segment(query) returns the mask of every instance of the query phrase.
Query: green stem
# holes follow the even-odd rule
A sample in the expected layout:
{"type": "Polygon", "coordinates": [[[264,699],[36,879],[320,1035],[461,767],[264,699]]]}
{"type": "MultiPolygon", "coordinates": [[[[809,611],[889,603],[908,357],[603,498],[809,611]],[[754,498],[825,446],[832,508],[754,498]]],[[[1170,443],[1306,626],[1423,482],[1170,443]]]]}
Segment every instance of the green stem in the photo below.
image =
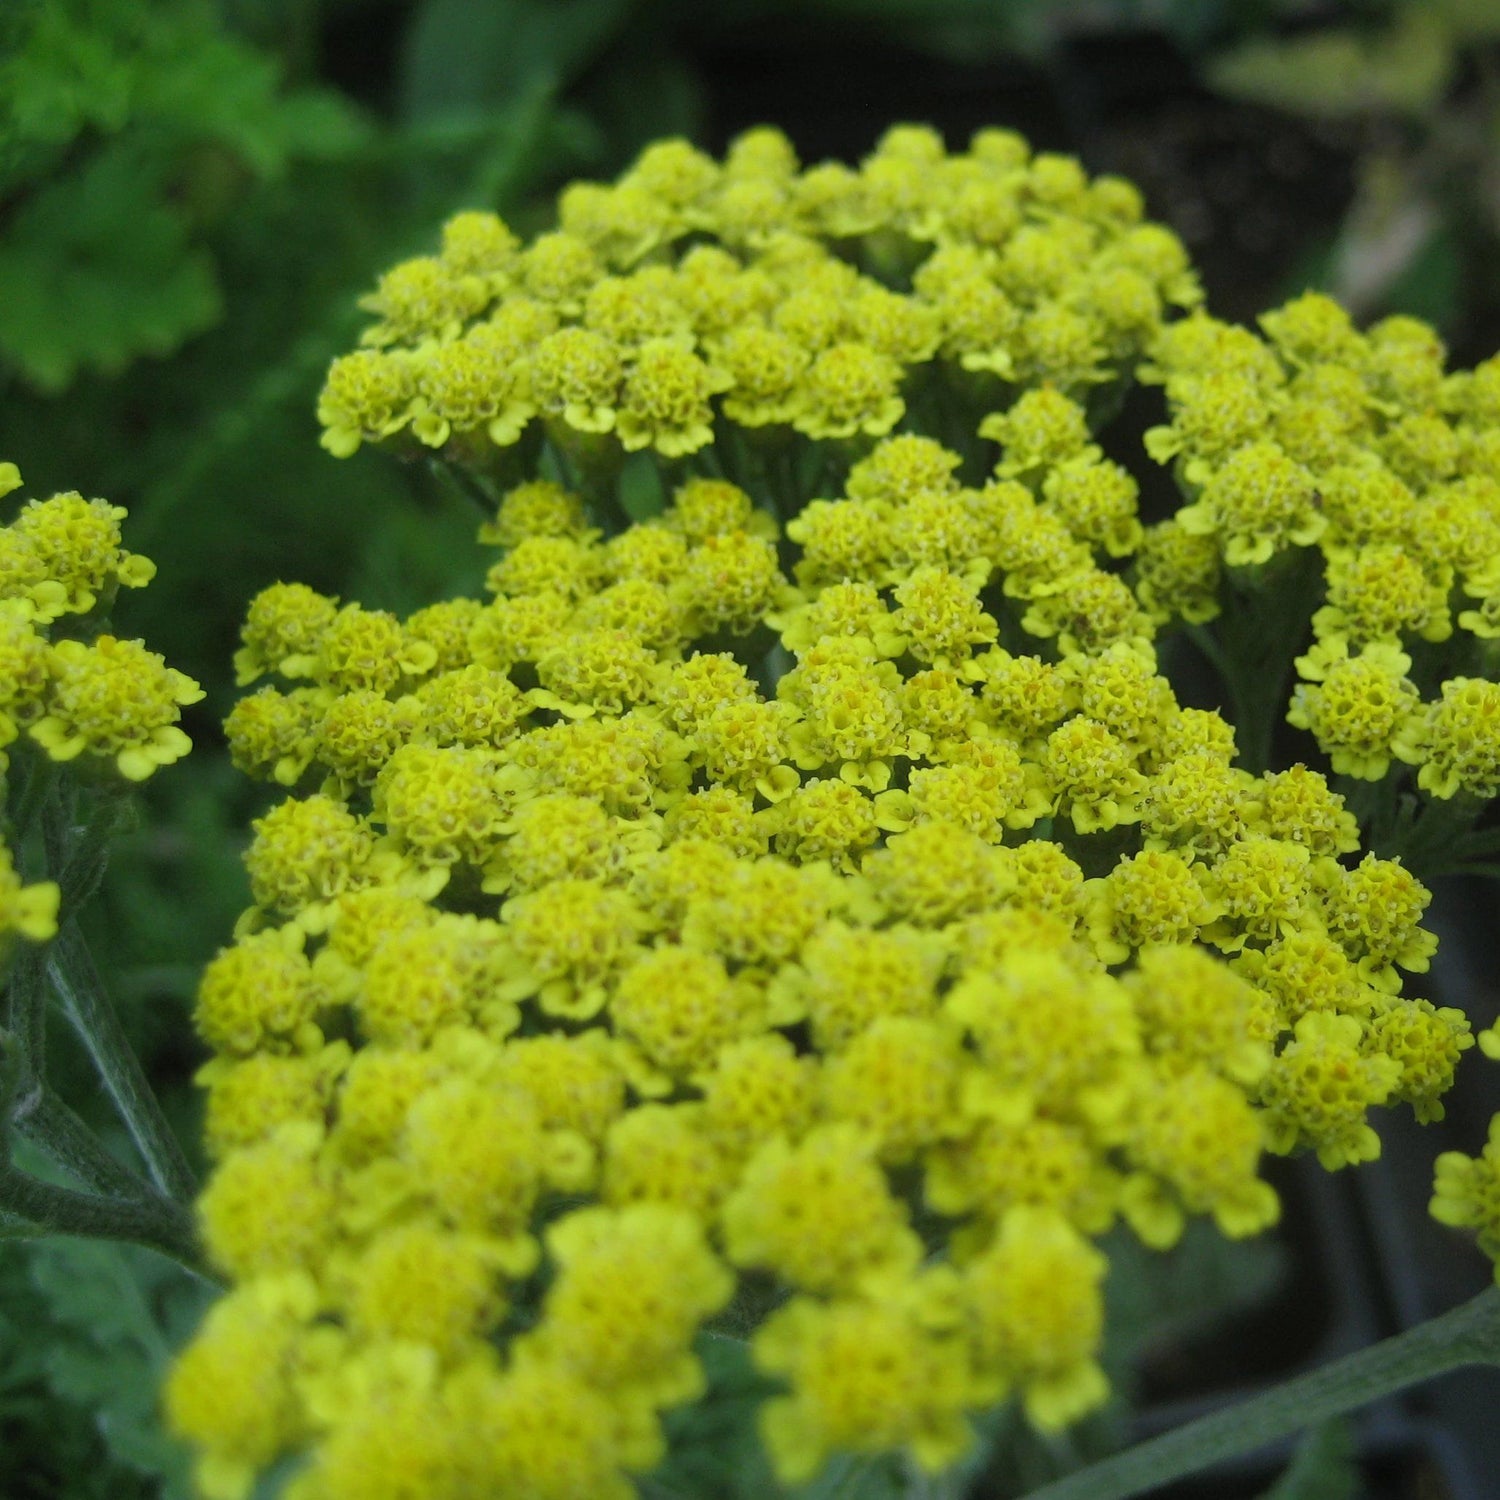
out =
{"type": "Polygon", "coordinates": [[[32,746],[21,746],[11,752],[13,757],[24,756],[25,772],[20,788],[12,820],[14,834],[12,842],[17,846],[21,843],[48,795],[54,774],[54,763],[44,754],[32,746]]]}
{"type": "Polygon", "coordinates": [[[1227,578],[1221,591],[1222,613],[1210,626],[1191,627],[1188,632],[1223,677],[1234,711],[1239,763],[1256,774],[1269,768],[1273,737],[1284,714],[1297,651],[1322,584],[1319,556],[1314,548],[1300,548],[1280,555],[1262,568],[1227,578]]]}
{"type": "Polygon", "coordinates": [[[429,470],[470,503],[485,521],[492,520],[498,507],[499,497],[491,494],[478,477],[462,465],[434,455],[428,461],[429,470]]]}
{"type": "Polygon", "coordinates": [[[192,1216],[184,1207],[154,1195],[147,1199],[121,1200],[44,1183],[8,1164],[0,1169],[0,1222],[7,1233],[28,1236],[66,1234],[136,1243],[159,1251],[201,1276],[205,1275],[197,1247],[192,1216]]]}
{"type": "Polygon", "coordinates": [[[46,950],[38,945],[25,942],[14,958],[5,995],[6,1023],[6,1046],[16,1075],[15,1087],[23,1091],[42,1076],[45,1057],[45,1035],[47,991],[45,976],[46,950]]]}
{"type": "Polygon", "coordinates": [[[87,822],[74,837],[65,863],[58,867],[57,878],[60,890],[60,920],[65,921],[76,913],[97,891],[106,870],[113,841],[129,824],[133,815],[133,807],[129,793],[123,791],[102,798],[87,822]]]}
{"type": "Polygon", "coordinates": [[[45,1157],[85,1189],[112,1197],[134,1200],[155,1196],[151,1188],[126,1166],[114,1158],[83,1121],[48,1085],[38,1084],[12,1104],[11,1123],[14,1129],[45,1157]]]}
{"type": "Polygon", "coordinates": [[[76,922],[65,922],[47,953],[47,973],[64,1013],[85,1046],[116,1109],[130,1133],[157,1189],[176,1203],[189,1203],[197,1190],[193,1174],[149,1084],[107,996],[76,922]]]}
{"type": "Polygon", "coordinates": [[[1471,1301],[1407,1331],[1282,1384],[1261,1395],[1199,1419],[1032,1492],[1027,1500],[1122,1500],[1242,1454],[1436,1376],[1470,1364],[1500,1364],[1500,1288],[1490,1288],[1471,1301]]]}
{"type": "Polygon", "coordinates": [[[60,778],[55,778],[51,781],[42,809],[42,839],[47,872],[55,878],[65,867],[73,841],[73,820],[75,808],[75,793],[73,787],[60,778]]]}

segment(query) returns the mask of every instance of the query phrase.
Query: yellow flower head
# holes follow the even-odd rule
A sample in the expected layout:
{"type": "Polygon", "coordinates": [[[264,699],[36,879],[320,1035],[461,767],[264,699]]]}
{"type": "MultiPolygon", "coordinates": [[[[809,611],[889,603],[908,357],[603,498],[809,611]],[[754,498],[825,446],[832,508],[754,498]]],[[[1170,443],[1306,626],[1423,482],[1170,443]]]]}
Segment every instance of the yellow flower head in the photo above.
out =
{"type": "Polygon", "coordinates": [[[449,1356],[482,1334],[503,1315],[505,1305],[492,1255],[482,1237],[443,1229],[434,1224],[416,1221],[391,1227],[371,1243],[360,1257],[334,1274],[341,1285],[340,1298],[355,1336],[374,1341],[392,1339],[421,1344],[449,1356]]]}
{"type": "Polygon", "coordinates": [[[1103,1311],[1100,1287],[1107,1263],[1065,1220],[1049,1209],[1018,1206],[1008,1210],[994,1243],[963,1270],[976,1361],[1001,1389],[1018,1386],[1028,1419],[1044,1432],[1060,1429],[1106,1400],[1109,1386],[1096,1358],[1102,1331],[1103,1311]]]}
{"type": "Polygon", "coordinates": [[[881,437],[890,432],[905,412],[905,403],[899,393],[901,365],[863,342],[844,341],[835,343],[817,355],[800,381],[800,402],[792,421],[797,430],[814,439],[839,439],[857,436],[881,437]]]}
{"type": "Polygon", "coordinates": [[[1141,800],[1148,782],[1137,768],[1133,750],[1102,722],[1080,715],[1066,721],[1047,737],[1042,764],[1051,785],[1055,790],[1057,811],[1066,810],[1077,833],[1112,829],[1120,824],[1136,822],[1141,819],[1141,800]]]}
{"type": "Polygon", "coordinates": [[[748,986],[731,979],[722,961],[714,954],[686,947],[662,946],[647,952],[622,975],[610,1003],[610,1019],[619,1032],[635,1043],[654,1066],[680,1076],[710,1069],[721,1048],[752,1030],[756,1019],[755,991],[748,986]]]}
{"type": "Polygon", "coordinates": [[[410,743],[397,748],[380,771],[372,788],[372,815],[423,865],[450,866],[459,862],[483,866],[492,850],[507,809],[502,789],[505,784],[493,753],[483,748],[443,747],[410,743]]]}
{"type": "Polygon", "coordinates": [[[316,1015],[323,1000],[293,929],[258,933],[241,939],[209,962],[200,981],[194,1018],[196,1028],[205,1041],[221,1053],[248,1055],[278,1043],[284,1046],[298,1040],[316,1015]]]}
{"type": "Polygon", "coordinates": [[[601,333],[570,325],[545,336],[532,353],[529,372],[532,395],[542,413],[560,418],[570,427],[584,433],[608,433],[615,427],[620,386],[624,373],[619,348],[601,333]]]}
{"type": "Polygon", "coordinates": [[[1306,545],[1318,539],[1326,523],[1314,504],[1315,490],[1312,476],[1269,441],[1248,442],[1228,457],[1207,482],[1198,501],[1177,511],[1177,524],[1191,533],[1216,535],[1229,566],[1263,563],[1289,545],[1306,545]]]}
{"type": "Polygon", "coordinates": [[[889,838],[884,848],[868,855],[861,866],[877,901],[893,919],[924,927],[940,927],[955,918],[974,914],[998,904],[1007,890],[1007,869],[996,851],[977,834],[946,820],[924,823],[889,838]]]}
{"type": "Polygon", "coordinates": [[[535,994],[544,1012],[588,1020],[605,1004],[608,983],[635,958],[643,919],[639,908],[627,894],[589,879],[569,878],[511,899],[501,908],[514,958],[510,989],[519,996],[535,994]]]}
{"type": "Polygon", "coordinates": [[[1308,666],[1319,673],[1322,680],[1299,683],[1294,689],[1286,721],[1313,734],[1320,748],[1330,756],[1335,772],[1366,780],[1378,780],[1386,774],[1397,744],[1422,701],[1407,675],[1411,658],[1392,645],[1379,643],[1365,647],[1358,655],[1348,656],[1344,647],[1328,652],[1329,664],[1323,667],[1318,650],[1298,660],[1305,676],[1308,666]]]}
{"type": "Polygon", "coordinates": [[[192,742],[178,726],[181,707],[200,701],[205,694],[192,679],[166,665],[164,659],[139,643],[101,634],[88,644],[68,638],[51,646],[51,680],[42,716],[31,723],[28,731],[54,761],[71,761],[85,753],[107,759],[128,781],[141,781],[190,752],[192,742]]]}
{"type": "Polygon", "coordinates": [[[33,942],[46,942],[56,934],[56,921],[60,899],[60,890],[56,882],[44,881],[25,884],[15,869],[10,850],[0,843],[0,945],[6,944],[13,932],[33,942]]]}
{"type": "Polygon", "coordinates": [[[322,794],[305,798],[284,800],[252,824],[255,835],[244,859],[256,905],[289,917],[327,902],[364,881],[374,847],[374,837],[367,823],[339,802],[322,794]]]}
{"type": "Polygon", "coordinates": [[[1128,1185],[1122,1209],[1147,1244],[1163,1248],[1181,1231],[1183,1213],[1212,1215],[1220,1231],[1234,1239],[1258,1233],[1276,1221],[1280,1207],[1274,1190],[1256,1175],[1265,1140],[1260,1120],[1242,1090],[1209,1069],[1197,1066],[1163,1079],[1146,1092],[1132,1112],[1126,1149],[1129,1160],[1157,1181],[1150,1184],[1137,1178],[1128,1185]]]}
{"type": "Polygon", "coordinates": [[[1385,1103],[1399,1083],[1402,1071],[1399,1061],[1382,1054],[1364,1055],[1361,1046],[1362,1027],[1353,1017],[1313,1011],[1296,1023],[1294,1038],[1275,1059],[1257,1089],[1257,1101],[1264,1107],[1268,1147],[1282,1155],[1303,1144],[1316,1150],[1320,1163],[1329,1170],[1379,1157],[1380,1140],[1365,1118],[1368,1107],[1385,1103]]]}
{"type": "Polygon", "coordinates": [[[683,1209],[645,1202],[616,1210],[600,1207],[581,1209],[556,1222],[546,1234],[547,1250],[560,1269],[544,1303],[542,1321],[532,1338],[535,1349],[604,1391],[635,1387],[654,1403],[678,1402],[702,1390],[702,1375],[689,1349],[700,1322],[728,1302],[734,1280],[708,1245],[701,1224],[683,1209]]]}
{"type": "Polygon", "coordinates": [[[1481,678],[1453,677],[1443,683],[1440,701],[1424,706],[1420,716],[1392,745],[1396,754],[1419,765],[1418,786],[1438,798],[1451,798],[1460,793],[1487,801],[1500,791],[1500,685],[1481,678]]]}
{"type": "Polygon", "coordinates": [[[789,1041],[780,1034],[770,1033],[731,1043],[720,1049],[714,1070],[699,1080],[704,1092],[702,1124],[723,1154],[740,1162],[766,1141],[781,1136],[796,1141],[811,1126],[817,1101],[817,1060],[809,1056],[799,1057],[789,1041]]]}
{"type": "Polygon", "coordinates": [[[728,378],[672,339],[655,337],[640,346],[626,374],[616,425],[620,441],[628,452],[649,447],[669,458],[679,458],[703,447],[713,439],[711,397],[729,386],[728,378]]]}
{"type": "Polygon", "coordinates": [[[365,442],[376,442],[394,435],[410,422],[417,393],[417,375],[414,361],[406,352],[364,349],[336,358],[331,364],[318,400],[317,416],[323,430],[320,444],[336,458],[350,457],[365,442]]]}
{"type": "Polygon", "coordinates": [[[823,1293],[854,1287],[862,1275],[883,1270],[912,1268],[921,1250],[875,1156],[875,1142],[853,1125],[842,1122],[817,1126],[795,1147],[780,1139],[765,1143],[747,1165],[739,1185],[724,1206],[722,1221],[727,1256],[737,1267],[771,1269],[798,1288],[823,1293]]]}
{"type": "Polygon", "coordinates": [[[238,685],[244,687],[270,671],[288,678],[311,677],[313,664],[323,638],[339,613],[336,602],[301,584],[276,583],[258,593],[249,605],[241,637],[243,645],[234,658],[238,685]]]}
{"type": "Polygon", "coordinates": [[[245,774],[288,787],[296,785],[317,754],[316,736],[325,714],[325,698],[320,689],[297,689],[288,695],[269,685],[237,701],[223,723],[233,765],[245,774]]]}
{"type": "Polygon", "coordinates": [[[499,340],[491,337],[483,324],[469,336],[428,349],[414,359],[417,395],[411,427],[414,436],[429,447],[440,448],[454,437],[461,439],[481,432],[493,443],[503,447],[515,442],[535,410],[524,383],[524,366],[513,364],[499,340]]]}
{"type": "Polygon", "coordinates": [[[30,553],[41,576],[29,593],[42,614],[54,613],[45,585],[59,586],[65,596],[57,602],[63,612],[82,613],[92,610],[102,597],[107,604],[117,586],[142,587],[155,575],[155,565],[147,558],[128,552],[121,545],[120,523],[127,511],[102,500],[85,500],[79,493],[61,493],[47,500],[31,500],[7,530],[30,553]]]}
{"type": "Polygon", "coordinates": [[[168,1376],[163,1396],[167,1425],[174,1434],[198,1446],[194,1477],[203,1494],[213,1500],[235,1500],[251,1491],[255,1477],[301,1434],[303,1419],[293,1380],[302,1335],[316,1310],[317,1294],[311,1278],[296,1272],[285,1276],[260,1277],[232,1291],[214,1306],[168,1376]]]}
{"type": "Polygon", "coordinates": [[[644,1103],[627,1112],[609,1127],[599,1187],[601,1200],[615,1209],[638,1203],[652,1203],[681,1208],[707,1223],[731,1181],[731,1163],[704,1129],[702,1106],[694,1102],[671,1105],[644,1103]]]}
{"type": "Polygon", "coordinates": [[[893,1165],[909,1161],[922,1149],[961,1130],[957,1107],[962,1052],[956,1034],[935,1020],[898,1016],[878,1017],[825,1066],[822,1077],[822,1106],[828,1118],[850,1122],[877,1140],[880,1159],[893,1165]]]}
{"type": "Polygon", "coordinates": [[[776,1473],[784,1483],[796,1484],[813,1478],[833,1452],[875,1454],[906,1449],[921,1469],[935,1473],[951,1465],[970,1445],[972,1438],[962,1412],[969,1395],[967,1362],[960,1342],[927,1331],[912,1310],[900,1304],[847,1299],[828,1303],[799,1297],[773,1315],[753,1337],[757,1365],[788,1380],[792,1394],[766,1403],[761,1428],[776,1473]]]}
{"type": "Polygon", "coordinates": [[[1066,462],[1093,462],[1101,456],[1097,446],[1092,443],[1084,408],[1048,385],[1023,394],[1008,411],[987,416],[979,428],[979,436],[1001,443],[1002,453],[996,472],[1002,477],[1021,475],[1066,462]]]}
{"type": "Polygon", "coordinates": [[[681,597],[696,634],[703,635],[721,629],[740,635],[750,632],[785,595],[788,587],[778,565],[775,544],[763,537],[740,530],[705,537],[690,553],[679,582],[681,597]]]}
{"type": "Polygon", "coordinates": [[[1480,1249],[1500,1266],[1500,1117],[1491,1120],[1487,1144],[1476,1158],[1456,1151],[1441,1153],[1436,1162],[1434,1193],[1430,1206],[1431,1217],[1448,1226],[1476,1229],[1480,1249]]]}
{"type": "Polygon", "coordinates": [[[205,1250],[213,1263],[238,1279],[300,1271],[318,1272],[328,1252],[333,1233],[335,1194],[316,1152],[322,1137],[321,1123],[294,1122],[283,1126],[268,1140],[233,1152],[220,1163],[196,1204],[205,1250]]]}

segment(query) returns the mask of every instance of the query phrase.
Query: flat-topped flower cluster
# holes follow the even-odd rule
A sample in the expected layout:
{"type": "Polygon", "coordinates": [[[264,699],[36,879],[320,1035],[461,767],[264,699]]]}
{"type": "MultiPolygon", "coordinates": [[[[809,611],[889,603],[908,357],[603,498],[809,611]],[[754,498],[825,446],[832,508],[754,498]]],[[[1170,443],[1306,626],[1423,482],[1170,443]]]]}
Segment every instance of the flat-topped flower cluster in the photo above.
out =
{"type": "Polygon", "coordinates": [[[1143,222],[1140,193],[1122,178],[1088,179],[1073,158],[1031,152],[1013,131],[981,130],[965,154],[951,156],[931,129],[894,127],[857,171],[833,162],[802,170],[788,140],[772,129],[742,135],[721,164],[679,140],[652,145],[616,184],[577,183],[559,197],[557,229],[523,245],[495,214],[464,212],[446,224],[440,253],[396,265],[363,305],[377,316],[358,351],[333,362],[319,405],[324,445],[341,457],[368,441],[456,451],[481,464],[546,433],[580,450],[619,448],[681,458],[713,444],[718,416],[746,431],[785,426],[812,440],[884,436],[925,399],[909,376],[940,363],[981,386],[987,377],[1081,393],[1111,386],[1136,362],[1167,308],[1195,305],[1202,295],[1181,244],[1163,227],[1143,222]]]}
{"type": "MultiPolygon", "coordinates": [[[[10,749],[24,732],[50,762],[65,763],[93,782],[140,782],[190,750],[190,741],[178,725],[181,707],[203,698],[198,686],[138,641],[120,639],[100,630],[119,587],[141,588],[154,576],[154,564],[121,546],[122,508],[71,492],[28,502],[0,532],[0,786],[12,770],[10,749]]],[[[42,943],[56,932],[60,888],[52,880],[22,884],[10,847],[0,841],[0,959],[16,935],[42,943]]],[[[0,497],[14,493],[23,483],[14,463],[0,463],[0,497]]],[[[46,772],[33,766],[32,779],[46,772]]]]}
{"type": "Polygon", "coordinates": [[[371,441],[440,458],[503,492],[479,539],[498,549],[483,597],[436,602],[404,619],[279,582],[251,602],[236,666],[249,687],[225,725],[236,764],[288,793],[259,820],[246,858],[255,904],[204,976],[197,1004],[213,1174],[198,1207],[206,1252],[233,1284],[171,1374],[166,1401],[208,1497],[237,1500],[283,1455],[300,1457],[289,1498],[626,1496],[664,1454],[663,1414],[704,1391],[694,1342],[704,1328],[750,1325],[755,1361],[784,1388],[764,1404],[763,1437],[783,1481],[812,1477],[831,1454],[900,1452],[936,1472],[966,1451],[971,1414],[1014,1396],[1039,1428],[1061,1429],[1104,1401],[1101,1237],[1116,1224],[1165,1250],[1194,1215],[1244,1237],[1278,1218],[1262,1155],[1309,1149],[1331,1170],[1378,1154],[1370,1110],[1400,1104],[1431,1120],[1472,1037],[1461,1013],[1402,993],[1431,957],[1427,891],[1399,859],[1361,855],[1357,822],[1325,775],[1303,764],[1252,775],[1219,713],[1181,705],[1155,654],[1160,627],[1214,616],[1224,578],[1321,545],[1329,582],[1299,712],[1343,771],[1406,753],[1433,794],[1488,796],[1498,740],[1482,675],[1423,707],[1414,688],[1385,738],[1339,719],[1338,663],[1383,667],[1411,634],[1436,642],[1451,583],[1477,588],[1500,553],[1483,465],[1487,373],[1447,377],[1431,334],[1398,322],[1360,336],[1316,297],[1267,316],[1267,342],[1203,316],[1188,260],[1168,230],[1142,222],[1135,190],[991,131],[951,158],[931,131],[897,128],[861,166],[802,169],[777,132],[751,131],[719,164],[677,141],[651,148],[619,183],[568,189],[557,229],[523,247],[493,214],[460,214],[435,255],[395,267],[366,304],[380,321],[331,371],[319,411],[334,454],[371,441]],[[1189,492],[1175,519],[1144,527],[1134,477],[1095,438],[1127,377],[1165,381],[1171,421],[1148,440],[1189,492]],[[606,529],[641,453],[662,489],[660,513],[606,529]],[[1405,488],[1409,510],[1388,524],[1365,494],[1405,488]]]}
{"type": "Polygon", "coordinates": [[[1201,621],[1215,612],[1218,567],[1272,571],[1319,553],[1322,603],[1311,615],[1313,646],[1295,662],[1299,678],[1287,718],[1312,733],[1338,773],[1372,782],[1386,776],[1394,759],[1416,766],[1418,787],[1437,798],[1487,802],[1500,790],[1500,686],[1493,680],[1500,615],[1500,356],[1471,371],[1447,373],[1443,346],[1430,327],[1410,317],[1390,317],[1361,335],[1337,303],[1311,292],[1262,317],[1265,338],[1196,313],[1161,333],[1143,377],[1164,383],[1171,421],[1146,435],[1151,456],[1172,463],[1191,502],[1147,534],[1139,562],[1142,591],[1161,611],[1201,621]]]}

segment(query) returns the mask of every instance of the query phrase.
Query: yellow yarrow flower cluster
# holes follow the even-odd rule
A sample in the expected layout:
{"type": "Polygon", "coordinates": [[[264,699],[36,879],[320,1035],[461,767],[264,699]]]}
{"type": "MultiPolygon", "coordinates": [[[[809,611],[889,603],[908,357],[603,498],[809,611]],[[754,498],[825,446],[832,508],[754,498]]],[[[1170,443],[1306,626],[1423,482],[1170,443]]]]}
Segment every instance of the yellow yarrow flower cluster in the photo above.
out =
{"type": "MultiPolygon", "coordinates": [[[[64,492],[45,500],[30,500],[0,532],[0,773],[10,764],[5,750],[23,730],[55,761],[76,761],[135,782],[184,756],[192,745],[178,725],[181,708],[203,699],[199,686],[140,643],[97,632],[120,586],[143,587],[155,574],[153,563],[122,548],[120,528],[124,508],[64,492]]],[[[21,479],[13,464],[0,465],[0,496],[21,487],[21,479]]]]}
{"type": "Polygon", "coordinates": [[[234,1287],[180,1361],[167,1389],[172,1425],[197,1447],[203,1493],[236,1500],[280,1454],[302,1453],[297,1500],[425,1494],[627,1495],[664,1454],[663,1415],[705,1388],[693,1341],[744,1285],[774,1284],[787,1299],[750,1337],[755,1360],[787,1387],[763,1409],[767,1452],[788,1483],[814,1475],[831,1454],[900,1451],[936,1472],[968,1447],[970,1415],[1011,1396],[1044,1431],[1066,1426],[1102,1402],[1103,1233],[1121,1220],[1152,1247],[1170,1247],[1193,1215],[1241,1237],[1276,1221],[1277,1197],[1258,1174],[1263,1152],[1313,1148],[1330,1168],[1374,1154],[1369,1108],[1401,1101],[1432,1118],[1469,1031],[1461,1015],[1401,996],[1399,971],[1426,968],[1425,892],[1395,860],[1358,863],[1354,820],[1322,776],[1305,768],[1257,777],[1234,766],[1234,731],[1214,712],[1182,708],[1156,665],[1150,616],[1135,606],[1097,622],[1035,613],[1093,576],[1117,582],[1111,541],[1130,536],[1134,500],[1108,471],[1090,505],[1068,499],[1090,444],[1084,408],[1053,391],[1012,417],[988,483],[964,486],[959,455],[916,433],[878,441],[841,487],[782,528],[727,480],[687,479],[660,515],[604,540],[578,496],[551,479],[510,489],[482,535],[502,547],[488,600],[435,605],[402,621],[280,583],[250,604],[229,739],[239,765],[289,793],[258,822],[247,859],[256,904],[204,976],[197,1007],[215,1172],[198,1204],[204,1245],[234,1287]]]}
{"type": "MultiPolygon", "coordinates": [[[[101,630],[119,587],[143,587],[154,575],[154,564],[122,547],[123,508],[71,492],[28,501],[0,531],[0,783],[10,773],[12,754],[25,750],[55,762],[72,764],[88,781],[139,783],[192,748],[179,723],[182,708],[204,697],[198,686],[138,641],[122,640],[101,630]]],[[[56,933],[60,892],[54,881],[24,882],[9,848],[0,842],[0,957],[7,953],[15,937],[43,943],[56,933]]],[[[0,463],[0,497],[21,489],[22,479],[14,463],[0,463]]]]}
{"type": "MultiPolygon", "coordinates": [[[[748,131],[718,162],[679,140],[651,145],[616,183],[574,183],[558,200],[558,227],[523,245],[493,213],[462,212],[444,228],[441,250],[394,266],[362,305],[376,317],[359,350],[333,361],[318,406],[325,448],[344,457],[366,442],[438,450],[461,461],[492,467],[537,430],[596,471],[642,449],[673,460],[701,451],[732,425],[763,451],[809,440],[869,441],[889,433],[910,409],[948,388],[968,402],[1007,388],[1049,385],[1083,397],[1127,373],[1170,309],[1195,305],[1201,295],[1183,248],[1165,228],[1143,222],[1139,194],[1117,178],[1088,179],[1072,158],[1032,153],[1017,136],[981,130],[964,153],[950,155],[932,131],[895,128],[854,171],[831,162],[802,169],[789,142],[776,131],[748,131]]],[[[1128,541],[1110,485],[1090,478],[1070,485],[1072,503],[1115,548],[1128,541]]]]}
{"type": "Polygon", "coordinates": [[[1252,775],[1219,713],[1181,706],[1155,652],[1163,626],[1212,620],[1225,583],[1318,545],[1327,591],[1296,706],[1340,770],[1373,776],[1404,755],[1438,797],[1495,785],[1497,706],[1479,666],[1423,705],[1405,650],[1453,635],[1451,587],[1479,587],[1493,554],[1484,486],[1495,378],[1446,376],[1430,340],[1404,319],[1360,335],[1316,297],[1267,316],[1264,339],[1208,318],[1182,245],[1144,218],[1135,189],[991,130],[955,156],[932,130],[897,126],[858,167],[802,165],[778,131],[749,131],[718,162],[678,140],[650,146],[619,181],[566,189],[555,228],[524,243],[484,211],[449,221],[438,253],[395,266],[363,304],[377,321],[331,369],[318,407],[327,449],[431,450],[495,494],[484,597],[438,601],[404,619],[280,582],[250,602],[227,734],[238,767],[282,790],[246,851],[254,905],[202,979],[197,1009],[214,1174],[198,1204],[204,1246],[233,1286],[170,1377],[167,1408],[211,1500],[240,1500],[270,1465],[296,1454],[293,1500],[427,1496],[627,1497],[665,1453],[664,1416],[705,1389],[695,1342],[740,1294],[775,1293],[750,1350],[784,1389],[762,1407],[762,1438],[780,1480],[810,1479],[832,1454],[901,1453],[930,1473],[963,1455],[973,1414],[1009,1398],[1044,1432],[1066,1427],[1105,1401],[1101,1237],[1117,1223],[1166,1250],[1194,1216],[1246,1237],[1278,1218],[1262,1156],[1310,1149],[1331,1170],[1378,1153],[1370,1110],[1400,1103],[1433,1120],[1471,1034],[1462,1014],[1402,992],[1431,959],[1426,890],[1400,860],[1361,855],[1356,818],[1323,773],[1305,766],[1252,775]],[[1176,517],[1144,527],[1134,477],[1097,439],[1126,378],[1164,382],[1170,419],[1147,443],[1190,491],[1176,517]]]}
{"type": "Polygon", "coordinates": [[[1215,615],[1222,567],[1269,581],[1294,566],[1298,554],[1315,557],[1322,591],[1310,612],[1313,646],[1301,656],[1286,718],[1313,736],[1337,773],[1366,781],[1384,779],[1395,760],[1415,766],[1420,789],[1442,800],[1462,795],[1477,804],[1495,795],[1500,748],[1492,705],[1493,640],[1500,632],[1500,369],[1494,359],[1471,371],[1448,372],[1443,345],[1431,328],[1412,317],[1389,317],[1362,333],[1332,299],[1310,291],[1260,318],[1263,337],[1197,312],[1158,331],[1141,376],[1164,385],[1170,421],[1147,432],[1146,447],[1157,461],[1171,464],[1187,499],[1176,515],[1147,532],[1135,576],[1138,596],[1155,618],[1201,623],[1215,615]]]}

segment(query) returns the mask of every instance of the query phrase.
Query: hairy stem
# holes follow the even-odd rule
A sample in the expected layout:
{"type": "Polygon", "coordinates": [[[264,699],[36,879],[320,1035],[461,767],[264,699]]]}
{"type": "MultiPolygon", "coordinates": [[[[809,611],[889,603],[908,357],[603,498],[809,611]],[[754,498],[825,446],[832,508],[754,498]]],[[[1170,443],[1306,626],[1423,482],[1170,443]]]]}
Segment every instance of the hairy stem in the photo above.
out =
{"type": "Polygon", "coordinates": [[[188,1203],[197,1191],[193,1174],[127,1039],[75,922],[64,922],[47,953],[47,973],[65,1015],[83,1043],[117,1111],[137,1146],[152,1182],[162,1194],[180,1204],[188,1203]]]}
{"type": "Polygon", "coordinates": [[[14,958],[5,992],[5,1013],[6,1049],[15,1092],[23,1093],[40,1079],[44,1065],[47,988],[45,971],[46,949],[30,943],[23,943],[14,958]]]}
{"type": "Polygon", "coordinates": [[[1470,1364],[1500,1364],[1500,1288],[1491,1288],[1470,1301],[1437,1318],[1280,1385],[1259,1396],[1201,1418],[1032,1492],[1027,1500],[1123,1500],[1356,1409],[1406,1387],[1470,1364]]]}
{"type": "Polygon", "coordinates": [[[136,1200],[154,1196],[153,1189],[111,1154],[83,1121],[46,1083],[35,1083],[29,1091],[13,1102],[10,1122],[15,1131],[51,1162],[85,1189],[117,1198],[136,1200]]]}
{"type": "Polygon", "coordinates": [[[66,1234],[136,1243],[159,1251],[201,1276],[205,1276],[198,1250],[192,1217],[186,1208],[155,1195],[144,1199],[116,1199],[44,1183],[8,1164],[0,1169],[0,1226],[6,1234],[29,1237],[50,1234],[66,1234]]]}

